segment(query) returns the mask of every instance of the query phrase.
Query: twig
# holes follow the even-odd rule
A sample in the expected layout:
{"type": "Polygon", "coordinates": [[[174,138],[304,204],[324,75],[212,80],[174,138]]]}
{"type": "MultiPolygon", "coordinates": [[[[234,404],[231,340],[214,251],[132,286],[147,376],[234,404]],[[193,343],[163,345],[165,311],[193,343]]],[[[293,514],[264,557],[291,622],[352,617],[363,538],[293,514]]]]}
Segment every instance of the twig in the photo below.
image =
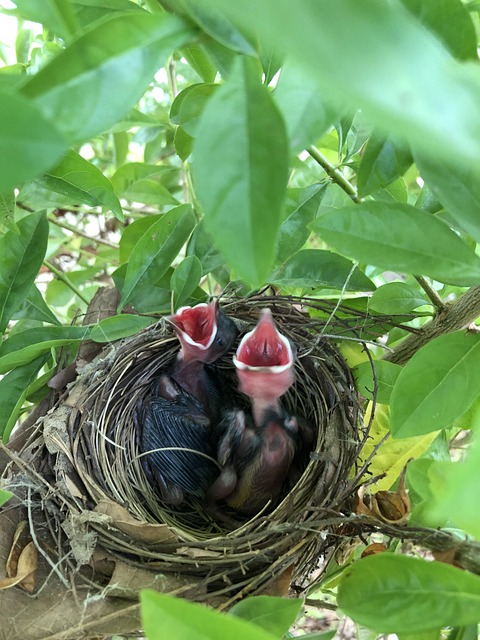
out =
{"type": "Polygon", "coordinates": [[[439,310],[443,309],[448,305],[443,300],[438,293],[432,286],[427,279],[422,276],[414,276],[418,283],[424,291],[434,306],[439,310]]]}
{"type": "Polygon", "coordinates": [[[466,328],[477,319],[480,314],[480,286],[476,286],[471,288],[453,303],[445,305],[431,321],[425,325],[416,333],[411,335],[392,352],[385,355],[383,359],[398,364],[403,364],[407,361],[423,346],[434,338],[448,333],[466,328]]]}
{"type": "Polygon", "coordinates": [[[89,301],[80,291],[68,278],[63,272],[58,269],[53,264],[46,260],[44,260],[43,264],[61,281],[67,286],[84,302],[88,305],[89,301]]]}
{"type": "Polygon", "coordinates": [[[314,146],[310,146],[307,151],[312,158],[322,167],[329,177],[343,189],[351,198],[354,202],[359,203],[363,200],[359,197],[355,188],[345,177],[341,171],[332,165],[328,159],[314,146]]]}
{"type": "Polygon", "coordinates": [[[60,222],[60,221],[54,218],[49,216],[48,219],[50,223],[54,224],[59,227],[66,229],[77,235],[85,238],[93,242],[107,246],[111,248],[118,249],[118,245],[107,240],[97,237],[93,238],[85,232],[80,230],[74,226],[64,222],[60,222]]]}

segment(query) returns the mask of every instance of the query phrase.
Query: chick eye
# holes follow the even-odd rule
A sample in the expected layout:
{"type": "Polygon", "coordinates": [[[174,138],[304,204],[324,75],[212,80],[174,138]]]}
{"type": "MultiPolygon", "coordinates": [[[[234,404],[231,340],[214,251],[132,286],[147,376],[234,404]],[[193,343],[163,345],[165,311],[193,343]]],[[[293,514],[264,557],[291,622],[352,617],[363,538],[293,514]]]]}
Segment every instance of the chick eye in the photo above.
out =
{"type": "Polygon", "coordinates": [[[224,343],[223,339],[219,338],[217,340],[217,345],[220,346],[220,347],[224,345],[224,343]]]}

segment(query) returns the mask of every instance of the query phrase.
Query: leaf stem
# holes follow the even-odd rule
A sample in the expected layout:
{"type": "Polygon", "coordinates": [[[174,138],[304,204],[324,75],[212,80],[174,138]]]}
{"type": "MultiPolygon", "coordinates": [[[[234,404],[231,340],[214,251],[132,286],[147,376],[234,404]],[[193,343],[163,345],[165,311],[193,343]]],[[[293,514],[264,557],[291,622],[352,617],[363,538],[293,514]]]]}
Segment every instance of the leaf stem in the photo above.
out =
{"type": "Polygon", "coordinates": [[[66,275],[51,263],[44,259],[43,263],[55,276],[69,288],[84,302],[88,305],[89,301],[74,284],[70,281],[66,275]]]}
{"type": "Polygon", "coordinates": [[[447,305],[443,300],[438,293],[428,281],[425,277],[421,276],[414,276],[416,280],[421,287],[424,291],[434,306],[439,310],[443,310],[447,305]]]}
{"type": "Polygon", "coordinates": [[[341,171],[332,164],[330,162],[317,148],[312,145],[306,150],[309,154],[324,170],[331,179],[347,193],[354,202],[359,203],[363,200],[359,197],[355,188],[345,177],[341,171]]]}

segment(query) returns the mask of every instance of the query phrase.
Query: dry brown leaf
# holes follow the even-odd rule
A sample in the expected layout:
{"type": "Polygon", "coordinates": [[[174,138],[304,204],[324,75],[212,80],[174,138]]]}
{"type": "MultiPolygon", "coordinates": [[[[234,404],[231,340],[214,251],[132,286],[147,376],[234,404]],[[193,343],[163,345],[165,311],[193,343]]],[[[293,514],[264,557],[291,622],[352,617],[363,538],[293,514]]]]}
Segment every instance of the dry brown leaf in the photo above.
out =
{"type": "Polygon", "coordinates": [[[9,554],[6,563],[6,574],[8,578],[14,577],[17,575],[18,561],[22,550],[24,545],[20,544],[20,538],[22,534],[25,530],[27,525],[27,521],[20,521],[17,525],[14,534],[9,554]]]}
{"type": "Polygon", "coordinates": [[[355,507],[355,512],[360,515],[369,515],[390,524],[404,524],[407,520],[410,513],[410,501],[405,484],[406,465],[400,477],[397,491],[378,491],[377,493],[370,495],[366,493],[365,484],[359,488],[355,507]]]}
{"type": "Polygon", "coordinates": [[[95,508],[95,512],[108,516],[111,520],[111,524],[130,536],[134,540],[151,544],[158,544],[168,542],[178,542],[178,538],[174,532],[165,524],[152,524],[134,518],[130,512],[122,506],[112,500],[106,499],[101,499],[95,508]]]}
{"type": "Polygon", "coordinates": [[[294,568],[295,565],[292,563],[279,575],[262,590],[260,595],[268,595],[273,596],[284,597],[288,595],[294,568]]]}
{"type": "Polygon", "coordinates": [[[18,585],[28,592],[31,593],[35,591],[36,584],[35,579],[35,574],[37,567],[37,550],[33,542],[30,542],[22,549],[16,561],[16,553],[9,555],[10,566],[7,570],[7,575],[15,569],[15,575],[10,575],[4,579],[0,579],[0,589],[6,589],[18,585]]]}
{"type": "Polygon", "coordinates": [[[461,568],[463,568],[456,562],[456,558],[457,550],[455,549],[450,549],[446,551],[433,551],[432,554],[435,560],[444,563],[461,568]]]}
{"type": "Polygon", "coordinates": [[[365,557],[372,555],[376,555],[384,552],[387,551],[387,547],[384,544],[380,543],[372,543],[365,548],[361,555],[362,558],[365,557]]]}

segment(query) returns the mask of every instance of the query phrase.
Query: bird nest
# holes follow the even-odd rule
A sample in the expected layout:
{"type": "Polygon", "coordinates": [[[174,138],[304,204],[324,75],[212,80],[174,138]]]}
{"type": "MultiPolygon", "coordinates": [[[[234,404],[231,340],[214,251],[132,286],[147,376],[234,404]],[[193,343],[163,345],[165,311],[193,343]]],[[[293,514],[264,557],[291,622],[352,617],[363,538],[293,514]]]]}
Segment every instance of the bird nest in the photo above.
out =
{"type": "MultiPolygon", "coordinates": [[[[179,343],[170,325],[162,320],[133,337],[110,344],[90,363],[86,364],[53,409],[36,423],[36,436],[30,439],[19,456],[26,465],[35,468],[33,496],[37,494],[53,531],[64,531],[67,536],[57,536],[60,556],[70,549],[78,565],[88,565],[99,548],[134,567],[167,577],[160,588],[195,599],[229,604],[242,596],[271,591],[285,576],[301,587],[307,587],[327,554],[343,544],[341,521],[351,513],[352,499],[365,469],[356,468],[359,453],[367,435],[351,373],[334,342],[324,336],[326,318],[315,301],[261,296],[222,302],[222,309],[237,322],[242,334],[256,325],[262,308],[269,306],[279,330],[297,346],[294,384],[281,401],[290,413],[304,417],[315,428],[315,443],[304,470],[294,486],[286,486],[281,498],[251,518],[232,513],[238,523],[234,528],[213,517],[195,497],[176,507],[162,503],[143,468],[134,416],[137,405],[150,394],[152,382],[175,361],[179,343]],[[179,578],[172,587],[167,576],[179,578]]],[[[217,363],[230,386],[236,388],[236,376],[230,353],[217,363]]],[[[348,330],[348,326],[330,315],[328,328],[348,330]]]]}

